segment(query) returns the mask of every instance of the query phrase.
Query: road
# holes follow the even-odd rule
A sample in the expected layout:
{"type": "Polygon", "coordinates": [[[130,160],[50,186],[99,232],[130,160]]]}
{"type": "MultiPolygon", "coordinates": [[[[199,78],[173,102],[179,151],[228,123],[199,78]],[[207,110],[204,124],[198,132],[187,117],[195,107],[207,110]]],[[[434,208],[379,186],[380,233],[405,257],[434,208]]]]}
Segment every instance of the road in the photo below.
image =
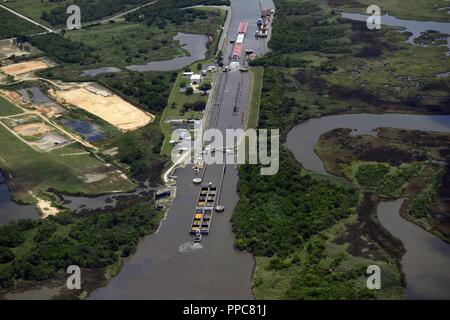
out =
{"type": "Polygon", "coordinates": [[[106,18],[99,20],[93,21],[85,24],[82,26],[88,26],[96,24],[102,24],[110,22],[108,21],[116,20],[128,14],[136,11],[142,8],[147,6],[152,5],[158,2],[158,0],[157,1],[153,1],[139,6],[129,10],[116,15],[108,18],[106,18]]]}
{"type": "Polygon", "coordinates": [[[35,21],[21,14],[16,11],[9,8],[5,6],[0,4],[0,8],[2,8],[19,17],[46,30],[48,32],[55,32],[55,30],[51,29],[46,26],[35,21]]]}
{"type": "MultiPolygon", "coordinates": [[[[128,14],[136,11],[142,8],[147,6],[152,5],[158,2],[158,0],[149,2],[134,8],[107,18],[90,22],[83,24],[83,27],[91,26],[91,25],[108,23],[109,21],[116,20],[128,14]]],[[[52,29],[26,16],[21,14],[18,12],[5,6],[0,4],[0,8],[4,9],[25,20],[46,30],[46,32],[41,32],[32,35],[40,35],[48,33],[60,33],[64,29],[52,29]]]]}
{"type": "MultiPolygon", "coordinates": [[[[200,245],[194,243],[189,231],[200,186],[192,184],[192,179],[196,177],[190,165],[176,170],[177,184],[176,197],[158,232],[141,239],[135,254],[125,259],[123,269],[105,287],[95,290],[89,299],[253,299],[251,288],[251,279],[254,263],[252,255],[235,250],[233,246],[234,237],[232,231],[230,220],[238,199],[237,190],[238,177],[234,164],[229,164],[226,169],[221,196],[221,204],[225,204],[226,208],[224,213],[214,213],[210,233],[204,237],[200,245]]],[[[251,73],[244,73],[237,70],[227,74],[221,73],[216,80],[218,91],[211,104],[210,124],[220,130],[243,127],[242,116],[245,112],[250,94],[251,73]]],[[[256,30],[256,19],[260,16],[258,0],[231,0],[231,16],[227,33],[228,38],[236,37],[240,21],[249,21],[249,28],[245,46],[260,54],[267,52],[267,40],[259,40],[252,37],[256,30]]],[[[204,183],[211,182],[216,185],[220,185],[223,171],[223,165],[209,165],[204,173],[204,183]]],[[[232,44],[226,43],[224,56],[227,64],[232,44]]],[[[263,7],[274,8],[273,3],[269,0],[262,0],[263,7]]]]}

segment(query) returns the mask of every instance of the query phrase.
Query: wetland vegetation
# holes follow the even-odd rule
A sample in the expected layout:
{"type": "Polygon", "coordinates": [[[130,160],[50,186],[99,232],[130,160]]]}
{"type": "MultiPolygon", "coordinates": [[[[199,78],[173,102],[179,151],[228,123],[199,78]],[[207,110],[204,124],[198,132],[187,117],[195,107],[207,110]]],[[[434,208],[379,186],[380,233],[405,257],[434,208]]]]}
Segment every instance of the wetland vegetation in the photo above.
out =
{"type": "MultiPolygon", "coordinates": [[[[417,132],[406,133],[400,131],[404,138],[394,141],[387,139],[374,143],[372,136],[350,136],[350,130],[340,129],[325,135],[316,150],[324,161],[329,172],[348,178],[354,184],[350,190],[344,181],[312,175],[296,163],[289,151],[283,150],[280,162],[280,176],[286,174],[286,178],[262,177],[250,167],[241,166],[239,188],[240,200],[233,216],[233,229],[236,234],[236,247],[256,254],[256,270],[254,275],[253,290],[257,298],[283,299],[404,299],[404,280],[399,262],[404,252],[402,244],[381,227],[374,213],[381,196],[395,198],[407,195],[413,204],[406,206],[401,214],[446,239],[449,229],[449,218],[442,215],[449,208],[444,195],[448,193],[443,172],[448,172],[434,161],[448,161],[445,135],[417,132]],[[365,268],[369,264],[379,264],[389,279],[377,293],[366,291],[363,283],[365,268]],[[359,155],[348,156],[344,146],[350,141],[361,141],[352,150],[359,155]],[[324,219],[320,205],[336,215],[324,219]],[[422,220],[413,218],[416,210],[422,211],[422,220]],[[339,199],[340,209],[333,208],[333,199],[339,199]],[[343,137],[341,131],[345,132],[345,141],[338,141],[336,135],[343,137]],[[297,216],[302,223],[295,224],[297,216]],[[310,218],[304,219],[305,211],[310,218]]],[[[384,27],[378,32],[368,31],[364,23],[344,19],[328,4],[358,10],[368,7],[360,1],[323,1],[277,0],[271,43],[272,52],[251,63],[265,68],[258,128],[280,128],[283,141],[288,131],[300,121],[329,114],[367,112],[409,112],[449,114],[449,82],[445,79],[437,79],[435,75],[450,69],[446,46],[425,47],[404,43],[408,36],[391,27],[384,27]]],[[[402,6],[402,13],[412,12],[408,6],[402,6]]],[[[429,6],[427,11],[420,11],[423,17],[430,13],[429,6]]],[[[383,128],[383,134],[395,134],[383,128]]],[[[416,5],[424,5],[425,1],[418,1],[416,5]]]]}

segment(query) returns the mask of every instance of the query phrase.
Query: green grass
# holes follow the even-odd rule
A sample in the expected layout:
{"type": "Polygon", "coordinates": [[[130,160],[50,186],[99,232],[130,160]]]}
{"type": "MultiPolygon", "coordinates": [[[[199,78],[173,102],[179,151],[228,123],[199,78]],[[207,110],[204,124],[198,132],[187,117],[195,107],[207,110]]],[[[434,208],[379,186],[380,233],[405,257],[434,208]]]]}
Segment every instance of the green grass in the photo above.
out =
{"type": "Polygon", "coordinates": [[[35,201],[28,191],[33,192],[36,196],[41,191],[45,191],[51,188],[61,191],[75,193],[95,194],[120,190],[130,190],[134,188],[134,184],[128,180],[122,178],[116,174],[110,174],[109,178],[96,182],[87,184],[83,180],[83,175],[96,173],[104,167],[102,163],[90,155],[83,155],[67,157],[61,156],[61,153],[67,153],[82,152],[86,150],[81,147],[77,148],[73,146],[68,146],[60,150],[52,152],[37,152],[30,147],[19,140],[2,126],[0,128],[0,135],[2,138],[0,148],[0,165],[4,171],[13,176],[10,184],[14,198],[27,202],[33,203],[35,201]]]}
{"type": "Polygon", "coordinates": [[[425,218],[427,218],[430,208],[430,205],[436,195],[440,185],[442,177],[445,173],[445,168],[441,166],[432,176],[429,182],[424,189],[424,190],[411,200],[408,210],[408,214],[413,216],[416,220],[421,219],[422,221],[418,222],[422,224],[427,222],[425,218]]]}
{"type": "Polygon", "coordinates": [[[96,61],[95,66],[107,66],[124,67],[131,64],[144,64],[148,62],[160,60],[169,60],[176,56],[184,56],[188,54],[173,38],[177,32],[185,32],[199,34],[209,34],[213,30],[217,30],[213,42],[208,46],[207,58],[214,57],[214,51],[220,36],[220,31],[219,26],[223,24],[225,14],[223,10],[219,10],[219,16],[210,15],[207,19],[197,19],[192,22],[182,24],[178,26],[174,24],[168,24],[162,29],[155,26],[148,27],[144,24],[127,22],[119,22],[102,24],[68,32],[66,33],[66,37],[74,41],[79,41],[94,49],[92,52],[96,57],[96,61]]]}
{"type": "MultiPolygon", "coordinates": [[[[4,5],[32,19],[44,25],[50,26],[46,21],[41,18],[43,12],[46,11],[50,11],[50,10],[61,6],[61,1],[55,2],[53,1],[51,2],[47,0],[10,0],[6,3],[1,3],[4,5]]],[[[63,0],[63,4],[67,4],[72,1],[63,0]]]]}
{"type": "Polygon", "coordinates": [[[384,163],[366,163],[368,162],[361,163],[357,163],[352,165],[353,175],[356,179],[357,183],[365,189],[370,191],[374,191],[380,194],[395,197],[400,197],[403,189],[410,179],[411,177],[419,175],[425,164],[419,162],[415,163],[405,163],[396,168],[384,163]]]}
{"type": "Polygon", "coordinates": [[[13,14],[2,8],[0,8],[0,39],[15,37],[23,34],[27,35],[36,33],[44,31],[44,29],[29,22],[13,14]]]}
{"type": "Polygon", "coordinates": [[[252,67],[250,71],[251,71],[252,75],[252,85],[251,96],[248,108],[247,115],[246,124],[246,128],[257,128],[258,124],[259,113],[259,109],[261,97],[261,93],[263,81],[264,68],[260,67],[252,67]]]}
{"type": "Polygon", "coordinates": [[[0,96],[0,116],[7,116],[14,115],[22,113],[22,110],[21,110],[16,106],[0,96]]]}
{"type": "Polygon", "coordinates": [[[141,64],[152,61],[170,59],[177,55],[183,55],[186,53],[178,46],[177,42],[172,40],[176,33],[175,25],[170,25],[163,30],[156,27],[148,27],[143,24],[124,22],[117,22],[115,23],[108,23],[72,31],[66,33],[66,37],[75,41],[80,41],[94,49],[92,53],[98,57],[97,60],[103,65],[108,66],[123,67],[130,64],[141,64]]]}

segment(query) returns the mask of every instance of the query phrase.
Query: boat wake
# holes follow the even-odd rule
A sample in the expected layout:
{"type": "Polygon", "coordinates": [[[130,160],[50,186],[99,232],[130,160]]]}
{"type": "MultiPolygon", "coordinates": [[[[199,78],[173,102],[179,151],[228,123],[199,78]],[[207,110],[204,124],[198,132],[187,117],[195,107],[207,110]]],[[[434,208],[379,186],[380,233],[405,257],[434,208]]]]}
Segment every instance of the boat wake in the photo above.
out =
{"type": "Polygon", "coordinates": [[[182,253],[186,252],[190,252],[203,249],[203,247],[200,243],[196,243],[192,241],[185,243],[179,246],[179,252],[183,252],[182,253]]]}

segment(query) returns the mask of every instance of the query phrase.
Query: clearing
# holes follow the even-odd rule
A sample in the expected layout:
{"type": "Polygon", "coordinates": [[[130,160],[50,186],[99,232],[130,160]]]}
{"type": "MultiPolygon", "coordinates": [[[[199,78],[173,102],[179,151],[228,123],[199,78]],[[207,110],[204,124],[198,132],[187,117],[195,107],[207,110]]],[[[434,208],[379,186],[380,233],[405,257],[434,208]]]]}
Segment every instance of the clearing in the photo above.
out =
{"type": "Polygon", "coordinates": [[[103,88],[97,85],[85,84],[84,87],[76,87],[68,90],[58,91],[50,90],[49,93],[62,103],[70,104],[80,108],[100,118],[113,125],[122,131],[132,131],[153,122],[154,116],[135,107],[118,96],[103,88]]]}
{"type": "Polygon", "coordinates": [[[46,69],[50,67],[50,65],[43,59],[35,59],[37,60],[33,60],[5,66],[0,69],[2,72],[8,75],[14,76],[23,74],[28,73],[34,71],[46,69]]]}

